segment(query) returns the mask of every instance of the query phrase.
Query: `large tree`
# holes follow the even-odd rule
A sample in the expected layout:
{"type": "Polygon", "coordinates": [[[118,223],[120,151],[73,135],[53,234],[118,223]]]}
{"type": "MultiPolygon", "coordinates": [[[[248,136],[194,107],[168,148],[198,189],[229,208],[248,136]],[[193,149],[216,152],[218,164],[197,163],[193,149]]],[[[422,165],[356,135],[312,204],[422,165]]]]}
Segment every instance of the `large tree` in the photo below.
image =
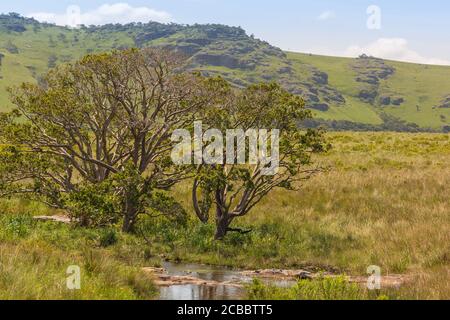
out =
{"type": "Polygon", "coordinates": [[[0,157],[0,194],[7,195],[25,193],[33,195],[55,207],[67,209],[83,223],[90,223],[89,209],[99,210],[110,215],[119,214],[123,219],[123,231],[127,232],[132,230],[139,215],[145,212],[152,199],[151,195],[154,190],[169,188],[186,176],[185,168],[171,166],[169,155],[172,145],[170,138],[174,129],[188,126],[195,118],[198,111],[208,108],[220,93],[221,82],[204,78],[197,74],[183,72],[185,61],[179,56],[169,51],[158,49],[129,50],[87,56],[75,63],[63,65],[50,72],[42,84],[25,84],[11,90],[12,100],[17,107],[14,112],[0,116],[0,141],[3,145],[0,157]]]}
{"type": "MultiPolygon", "coordinates": [[[[299,187],[301,182],[320,170],[317,166],[313,166],[311,155],[326,150],[328,146],[325,141],[321,130],[301,130],[298,126],[300,121],[312,116],[310,111],[304,108],[304,103],[302,99],[289,93],[276,84],[259,84],[240,91],[230,90],[228,102],[216,106],[210,114],[206,116],[203,122],[203,130],[214,128],[224,136],[227,136],[223,154],[217,158],[224,157],[217,163],[212,162],[199,164],[197,168],[196,177],[193,182],[192,199],[195,212],[202,222],[208,222],[211,209],[215,211],[216,234],[215,239],[222,240],[229,231],[247,232],[238,228],[231,228],[232,221],[247,214],[276,187],[291,190],[299,187]],[[270,133],[273,128],[279,130],[279,141],[270,139],[270,133]],[[261,142],[257,148],[250,149],[250,142],[252,140],[261,142]],[[257,129],[267,129],[267,135],[257,129]],[[265,146],[264,138],[269,138],[265,146]]],[[[219,137],[212,138],[207,135],[202,142],[205,149],[205,156],[217,157],[218,152],[213,151],[211,146],[223,143],[219,137]]]]}

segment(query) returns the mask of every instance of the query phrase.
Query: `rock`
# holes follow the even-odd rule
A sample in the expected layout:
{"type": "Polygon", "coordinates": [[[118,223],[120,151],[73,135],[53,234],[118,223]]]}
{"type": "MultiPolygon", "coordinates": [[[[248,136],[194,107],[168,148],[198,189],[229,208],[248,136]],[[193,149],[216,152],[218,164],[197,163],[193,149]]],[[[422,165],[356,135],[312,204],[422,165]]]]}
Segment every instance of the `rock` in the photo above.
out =
{"type": "Polygon", "coordinates": [[[143,271],[155,274],[162,274],[166,273],[166,270],[164,268],[150,267],[145,267],[147,268],[143,268],[143,271]]]}
{"type": "Polygon", "coordinates": [[[370,103],[373,103],[374,100],[377,95],[377,92],[375,91],[371,91],[364,89],[362,90],[361,90],[358,96],[362,101],[370,103]]]}
{"type": "Polygon", "coordinates": [[[395,97],[397,98],[392,98],[391,100],[392,104],[398,106],[400,105],[405,101],[404,98],[400,97],[395,97]]]}
{"type": "Polygon", "coordinates": [[[313,104],[309,106],[308,107],[315,110],[322,111],[324,112],[329,110],[329,106],[327,104],[323,103],[315,103],[317,104],[313,104]]]}
{"type": "Polygon", "coordinates": [[[329,88],[328,87],[321,89],[320,92],[327,103],[337,105],[341,105],[345,104],[346,100],[345,99],[340,92],[333,88],[329,88]]]}
{"type": "Polygon", "coordinates": [[[241,64],[239,60],[239,59],[236,58],[228,55],[212,54],[197,54],[195,57],[195,61],[198,63],[203,65],[222,66],[232,69],[236,69],[241,68],[241,64]]]}
{"type": "Polygon", "coordinates": [[[154,279],[155,285],[162,287],[166,287],[182,285],[193,285],[213,287],[216,286],[242,287],[242,284],[235,282],[228,281],[224,282],[213,281],[211,280],[206,280],[191,276],[184,276],[170,275],[166,274],[166,270],[162,268],[142,268],[143,271],[151,274],[154,279]]]}
{"type": "Polygon", "coordinates": [[[186,39],[183,39],[179,41],[181,42],[198,45],[199,46],[206,46],[212,43],[212,41],[208,39],[204,38],[190,38],[186,39]]]}
{"type": "Polygon", "coordinates": [[[274,78],[275,80],[275,76],[271,74],[267,73],[266,73],[261,76],[264,80],[269,81],[273,80],[274,78]]]}
{"type": "Polygon", "coordinates": [[[444,98],[441,102],[439,106],[436,107],[441,108],[450,108],[450,95],[449,95],[445,97],[444,98]]]}
{"type": "Polygon", "coordinates": [[[368,84],[377,85],[379,84],[379,80],[376,76],[372,75],[366,75],[364,76],[358,76],[356,79],[357,82],[368,83],[368,84]]]}
{"type": "Polygon", "coordinates": [[[319,97],[311,93],[309,93],[305,95],[304,96],[305,101],[310,102],[316,103],[320,102],[320,101],[319,97]]]}
{"type": "Polygon", "coordinates": [[[175,50],[180,52],[188,56],[192,56],[201,51],[201,47],[197,45],[193,44],[192,45],[186,44],[182,45],[178,45],[172,48],[176,49],[175,50]]]}
{"type": "MultiPolygon", "coordinates": [[[[375,98],[378,94],[379,87],[381,80],[386,79],[395,73],[395,69],[391,66],[385,63],[385,61],[381,59],[367,56],[368,55],[362,55],[351,64],[352,69],[357,73],[355,80],[358,82],[367,84],[370,87],[360,92],[358,97],[363,101],[369,103],[374,103],[375,98]]],[[[392,99],[388,102],[387,98],[379,102],[383,105],[388,105],[392,103],[392,99]]]]}
{"type": "Polygon", "coordinates": [[[327,74],[324,72],[318,71],[313,72],[312,81],[316,83],[316,84],[327,85],[328,83],[328,74],[327,74]]]}
{"type": "Polygon", "coordinates": [[[391,98],[388,96],[381,96],[380,99],[380,103],[381,105],[385,105],[386,106],[391,104],[391,98]]]}
{"type": "Polygon", "coordinates": [[[265,278],[278,279],[312,279],[316,276],[314,274],[308,271],[304,270],[293,270],[271,269],[265,269],[261,270],[241,271],[242,276],[251,277],[265,278]]]}
{"type": "Polygon", "coordinates": [[[291,67],[283,67],[279,69],[278,72],[282,74],[291,74],[293,70],[292,69],[291,67]]]}

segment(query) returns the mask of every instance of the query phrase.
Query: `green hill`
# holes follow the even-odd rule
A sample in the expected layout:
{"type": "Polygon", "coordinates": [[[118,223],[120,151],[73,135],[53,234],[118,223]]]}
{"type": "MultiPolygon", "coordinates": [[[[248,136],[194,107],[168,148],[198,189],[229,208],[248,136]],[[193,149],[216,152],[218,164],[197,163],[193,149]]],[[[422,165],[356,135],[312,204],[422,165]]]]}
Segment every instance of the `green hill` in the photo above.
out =
{"type": "Polygon", "coordinates": [[[340,58],[285,52],[265,42],[248,35],[241,28],[218,25],[197,25],[161,24],[153,22],[146,24],[110,25],[72,29],[42,23],[14,14],[0,15],[0,110],[7,110],[11,108],[6,90],[10,86],[26,81],[38,81],[46,71],[60,63],[72,61],[88,53],[131,47],[162,46],[177,50],[188,56],[191,69],[200,71],[207,75],[219,74],[237,86],[263,81],[278,81],[291,92],[303,96],[308,105],[321,120],[317,124],[325,124],[337,129],[399,130],[412,131],[427,128],[434,130],[450,130],[450,67],[412,64],[388,61],[364,56],[357,59],[340,58]]]}

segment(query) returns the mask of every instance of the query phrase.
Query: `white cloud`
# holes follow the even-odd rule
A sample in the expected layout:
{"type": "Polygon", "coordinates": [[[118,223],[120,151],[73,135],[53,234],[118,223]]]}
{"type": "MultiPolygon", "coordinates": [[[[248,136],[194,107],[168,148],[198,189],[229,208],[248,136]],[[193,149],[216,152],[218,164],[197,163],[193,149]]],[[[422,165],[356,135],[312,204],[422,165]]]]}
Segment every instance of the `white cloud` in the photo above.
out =
{"type": "Polygon", "coordinates": [[[450,61],[442,59],[425,57],[413,50],[409,48],[407,40],[402,38],[381,38],[376,41],[365,46],[354,45],[347,48],[346,55],[353,57],[363,54],[363,53],[375,57],[393,60],[416,63],[439,65],[450,65],[450,61]]]}
{"type": "Polygon", "coordinates": [[[332,11],[325,11],[323,12],[318,16],[318,20],[324,21],[332,19],[336,17],[336,14],[332,11]]]}
{"type": "Polygon", "coordinates": [[[65,25],[73,26],[75,20],[77,24],[92,25],[101,25],[111,23],[119,23],[124,24],[132,22],[146,22],[153,21],[165,23],[173,21],[172,15],[164,11],[160,11],[147,7],[133,7],[127,3],[116,3],[114,4],[105,4],[93,10],[84,12],[75,6],[69,7],[67,12],[59,14],[60,13],[41,12],[31,13],[26,16],[32,17],[41,22],[55,23],[56,25],[67,26],[65,25]]]}

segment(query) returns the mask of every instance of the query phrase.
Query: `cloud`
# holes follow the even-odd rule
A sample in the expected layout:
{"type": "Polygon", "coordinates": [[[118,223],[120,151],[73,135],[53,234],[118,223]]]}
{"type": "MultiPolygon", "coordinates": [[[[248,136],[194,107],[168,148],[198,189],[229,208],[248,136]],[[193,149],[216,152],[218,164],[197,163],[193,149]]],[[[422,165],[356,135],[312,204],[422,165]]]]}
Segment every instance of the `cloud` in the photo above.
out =
{"type": "Polygon", "coordinates": [[[409,48],[407,40],[402,38],[381,38],[376,41],[365,46],[354,45],[347,48],[346,55],[353,57],[363,54],[363,53],[372,56],[385,59],[424,64],[443,65],[450,65],[450,61],[442,59],[425,57],[409,48]]]}
{"type": "Polygon", "coordinates": [[[329,20],[335,18],[336,16],[336,14],[332,11],[325,11],[323,12],[318,16],[318,20],[323,21],[329,20]]]}
{"type": "Polygon", "coordinates": [[[71,26],[83,24],[86,25],[101,25],[111,23],[119,23],[124,24],[132,22],[146,22],[153,21],[165,23],[173,21],[172,15],[164,11],[160,11],[147,7],[133,7],[127,3],[116,3],[114,4],[104,4],[94,10],[83,12],[76,6],[69,7],[65,13],[36,12],[28,14],[27,17],[32,17],[41,22],[55,23],[56,25],[67,26],[67,25],[71,26]]]}

